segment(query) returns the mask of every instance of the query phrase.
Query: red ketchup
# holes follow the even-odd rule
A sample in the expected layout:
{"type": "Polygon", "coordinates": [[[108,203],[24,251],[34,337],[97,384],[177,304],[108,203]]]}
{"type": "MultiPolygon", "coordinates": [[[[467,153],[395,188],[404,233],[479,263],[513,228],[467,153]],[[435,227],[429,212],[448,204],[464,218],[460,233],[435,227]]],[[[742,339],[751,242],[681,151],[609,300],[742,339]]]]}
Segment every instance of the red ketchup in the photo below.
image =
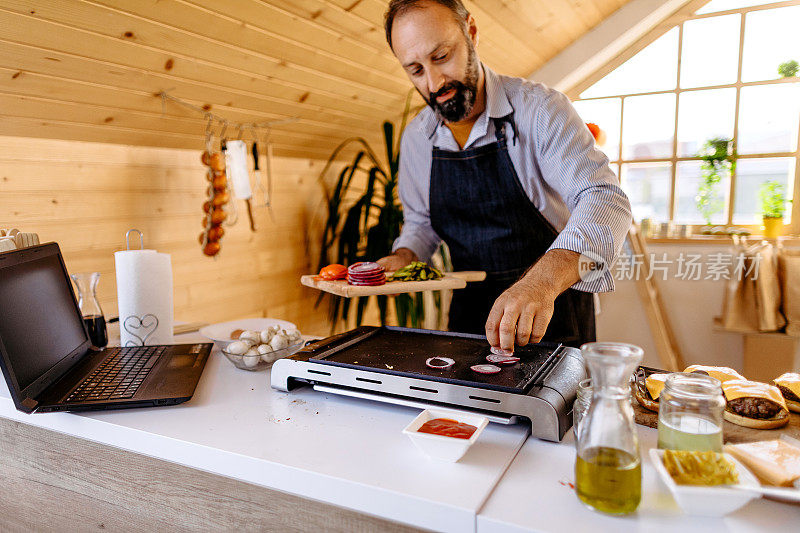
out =
{"type": "Polygon", "coordinates": [[[478,428],[469,424],[461,423],[455,420],[443,418],[438,418],[430,420],[422,425],[418,430],[418,432],[465,439],[469,439],[478,428]]]}

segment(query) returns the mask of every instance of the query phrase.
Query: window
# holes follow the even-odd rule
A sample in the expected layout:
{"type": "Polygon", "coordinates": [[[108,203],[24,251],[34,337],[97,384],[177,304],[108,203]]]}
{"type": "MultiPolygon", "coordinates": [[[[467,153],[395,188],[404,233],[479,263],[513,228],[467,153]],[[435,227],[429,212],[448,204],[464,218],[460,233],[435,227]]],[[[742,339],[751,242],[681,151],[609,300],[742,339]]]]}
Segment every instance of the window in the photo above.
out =
{"type": "Polygon", "coordinates": [[[730,224],[760,227],[759,189],[766,181],[776,181],[783,186],[787,197],[784,223],[792,225],[792,231],[800,231],[800,206],[790,202],[800,185],[795,178],[800,165],[800,77],[782,77],[778,66],[788,61],[800,61],[800,0],[777,2],[743,0],[713,0],[595,82],[572,96],[576,110],[586,122],[596,122],[608,136],[603,148],[630,199],[636,221],[646,217],[656,222],[672,221],[681,224],[730,224]],[[731,139],[738,156],[734,168],[712,184],[706,183],[700,153],[707,141],[720,138],[731,139]],[[702,210],[698,207],[700,191],[708,202],[702,210]]]}

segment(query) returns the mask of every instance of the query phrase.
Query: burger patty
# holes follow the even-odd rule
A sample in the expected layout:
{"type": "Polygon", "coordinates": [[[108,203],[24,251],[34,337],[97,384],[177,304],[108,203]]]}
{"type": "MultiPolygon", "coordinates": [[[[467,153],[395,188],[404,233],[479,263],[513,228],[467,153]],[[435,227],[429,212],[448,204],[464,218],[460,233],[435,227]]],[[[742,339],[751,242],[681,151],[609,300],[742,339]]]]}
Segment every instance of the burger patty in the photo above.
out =
{"type": "Polygon", "coordinates": [[[768,419],[774,417],[782,410],[782,406],[770,400],[757,397],[743,397],[728,402],[728,409],[739,415],[752,418],[763,419],[768,419]]]}
{"type": "Polygon", "coordinates": [[[779,385],[777,385],[783,396],[788,400],[794,401],[796,402],[800,402],[800,398],[789,389],[783,386],[779,385]]]}

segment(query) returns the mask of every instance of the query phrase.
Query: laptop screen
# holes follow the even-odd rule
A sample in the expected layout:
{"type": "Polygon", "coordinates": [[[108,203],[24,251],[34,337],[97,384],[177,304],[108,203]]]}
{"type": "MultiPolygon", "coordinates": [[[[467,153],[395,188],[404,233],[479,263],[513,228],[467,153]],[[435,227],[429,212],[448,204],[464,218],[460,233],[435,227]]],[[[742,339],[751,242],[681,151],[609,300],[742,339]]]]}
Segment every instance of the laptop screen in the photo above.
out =
{"type": "Polygon", "coordinates": [[[16,375],[19,387],[23,390],[42,376],[59,362],[80,347],[88,338],[82,320],[74,302],[70,283],[57,253],[42,256],[0,269],[0,339],[4,345],[11,367],[16,375]]]}

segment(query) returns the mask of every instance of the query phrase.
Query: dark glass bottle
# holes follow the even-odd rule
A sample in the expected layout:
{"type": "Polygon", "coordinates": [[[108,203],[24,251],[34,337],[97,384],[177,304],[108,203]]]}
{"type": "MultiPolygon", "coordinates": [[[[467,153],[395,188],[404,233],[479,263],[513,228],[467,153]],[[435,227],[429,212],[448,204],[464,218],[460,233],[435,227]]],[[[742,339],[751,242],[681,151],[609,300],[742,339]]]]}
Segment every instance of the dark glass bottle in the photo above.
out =
{"type": "Polygon", "coordinates": [[[71,277],[78,290],[79,307],[91,341],[94,348],[104,348],[108,343],[108,338],[105,318],[96,297],[96,289],[100,276],[98,272],[91,273],[80,273],[72,274],[71,277]]]}

